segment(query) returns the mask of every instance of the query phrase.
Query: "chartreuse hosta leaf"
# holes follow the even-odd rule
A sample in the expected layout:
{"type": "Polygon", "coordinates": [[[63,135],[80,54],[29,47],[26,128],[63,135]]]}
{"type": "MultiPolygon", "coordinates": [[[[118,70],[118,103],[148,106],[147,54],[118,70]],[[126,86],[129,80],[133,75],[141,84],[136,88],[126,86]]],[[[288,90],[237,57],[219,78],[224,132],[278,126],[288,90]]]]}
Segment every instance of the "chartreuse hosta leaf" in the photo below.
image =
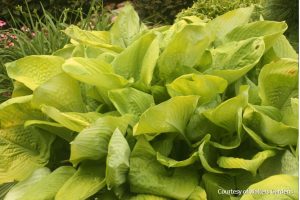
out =
{"type": "Polygon", "coordinates": [[[282,112],[282,121],[283,123],[296,128],[298,129],[299,123],[298,124],[299,112],[299,107],[298,102],[299,102],[298,98],[290,98],[290,102],[288,101],[286,102],[286,106],[283,107],[282,112]]]}
{"type": "Polygon", "coordinates": [[[31,106],[32,95],[27,95],[29,96],[24,96],[12,98],[8,100],[0,105],[0,126],[2,129],[18,125],[22,125],[25,121],[32,119],[43,119],[44,117],[41,112],[37,110],[33,110],[31,106]]]}
{"type": "Polygon", "coordinates": [[[55,56],[51,56],[41,55],[41,56],[34,55],[32,56],[28,56],[7,64],[6,65],[7,72],[10,78],[14,79],[22,83],[32,90],[34,90],[43,83],[47,81],[56,75],[60,74],[62,71],[61,67],[64,62],[63,58],[55,56]]]}
{"type": "Polygon", "coordinates": [[[211,34],[209,30],[205,26],[193,25],[186,25],[180,32],[176,33],[172,39],[164,50],[160,56],[158,60],[158,65],[161,78],[169,82],[180,76],[184,74],[198,72],[192,68],[199,65],[202,55],[211,42],[211,34]]]}
{"type": "Polygon", "coordinates": [[[145,194],[151,194],[160,196],[164,196],[169,198],[180,199],[187,199],[192,193],[196,187],[198,183],[198,179],[196,171],[192,168],[185,168],[167,169],[156,160],[156,153],[149,143],[142,137],[140,137],[137,142],[134,148],[130,158],[129,180],[131,192],[145,194]]]}
{"type": "Polygon", "coordinates": [[[247,106],[248,100],[248,91],[249,87],[247,86],[241,86],[240,90],[240,94],[222,103],[215,108],[214,109],[208,110],[203,113],[205,117],[209,119],[212,122],[221,127],[225,129],[229,132],[231,133],[237,130],[238,130],[238,116],[239,110],[243,110],[243,108],[247,106]],[[224,116],[223,113],[227,113],[224,116]]]}
{"type": "Polygon", "coordinates": [[[130,153],[131,151],[126,139],[120,131],[119,129],[116,129],[111,137],[111,138],[108,145],[108,149],[106,163],[106,181],[107,187],[109,190],[113,189],[114,190],[116,195],[120,197],[121,197],[123,192],[125,192],[125,190],[120,186],[122,185],[126,182],[127,176],[129,169],[129,161],[130,153]]]}
{"type": "Polygon", "coordinates": [[[87,84],[96,86],[104,102],[105,103],[110,104],[107,94],[109,90],[121,88],[125,87],[129,83],[126,79],[119,75],[115,74],[113,69],[110,64],[98,59],[91,59],[78,57],[74,57],[67,60],[63,65],[63,70],[72,77],[82,82],[87,84]]]}
{"type": "Polygon", "coordinates": [[[0,183],[13,181],[16,180],[21,180],[25,178],[34,170],[47,164],[50,154],[50,147],[54,139],[54,137],[47,132],[34,127],[24,128],[23,124],[25,121],[33,119],[44,119],[44,116],[38,110],[33,110],[30,104],[33,95],[24,96],[13,98],[0,105],[0,123],[1,127],[0,132],[0,150],[1,154],[0,159],[0,183]]]}
{"type": "Polygon", "coordinates": [[[24,123],[24,127],[26,128],[31,126],[36,127],[58,136],[59,137],[69,142],[71,142],[75,137],[75,133],[72,131],[66,128],[65,128],[60,124],[55,122],[40,120],[28,120],[24,123]]]}
{"type": "Polygon", "coordinates": [[[13,84],[13,86],[14,88],[11,96],[12,98],[17,97],[25,96],[30,95],[32,94],[32,90],[27,87],[22,83],[18,81],[14,81],[13,84]]]}
{"type": "Polygon", "coordinates": [[[82,161],[87,159],[92,160],[97,160],[105,157],[107,154],[108,145],[111,137],[117,127],[122,133],[125,133],[128,126],[132,120],[132,116],[128,115],[125,115],[121,117],[109,116],[105,116],[100,118],[94,123],[90,126],[80,132],[77,136],[71,143],[71,150],[70,161],[75,165],[82,161]]]}
{"type": "Polygon", "coordinates": [[[110,33],[107,31],[89,31],[83,30],[78,27],[74,25],[70,25],[65,31],[64,29],[64,33],[74,40],[82,44],[98,47],[109,50],[118,52],[122,50],[120,47],[112,45],[111,42],[110,33]]]}
{"type": "Polygon", "coordinates": [[[282,146],[289,145],[293,145],[297,144],[298,133],[298,129],[288,126],[281,122],[277,120],[276,119],[273,113],[266,113],[267,107],[251,105],[250,105],[245,109],[244,113],[243,118],[244,125],[249,128],[257,134],[261,136],[265,139],[271,143],[282,146]]]}
{"type": "Polygon", "coordinates": [[[287,39],[284,35],[281,35],[276,41],[273,45],[271,49],[264,55],[264,61],[267,63],[277,60],[281,58],[285,58],[298,59],[298,55],[296,51],[293,48],[287,39]]]}
{"type": "Polygon", "coordinates": [[[120,12],[115,22],[111,28],[110,31],[110,35],[112,44],[118,46],[122,48],[125,48],[131,44],[141,33],[141,32],[146,30],[147,28],[142,22],[141,24],[138,14],[137,14],[132,6],[127,4],[120,12]]]}
{"type": "Polygon", "coordinates": [[[30,176],[25,179],[26,180],[21,181],[15,185],[13,187],[7,194],[4,199],[5,200],[18,200],[22,198],[23,196],[33,185],[37,183],[42,179],[50,174],[51,172],[48,168],[44,167],[43,168],[39,168],[34,171],[30,176]]]}
{"type": "Polygon", "coordinates": [[[138,116],[139,116],[146,110],[150,107],[154,105],[154,100],[152,95],[143,92],[133,88],[129,87],[129,88],[118,89],[114,90],[110,90],[108,94],[109,98],[118,111],[121,115],[128,114],[132,114],[138,116]]]}
{"type": "Polygon", "coordinates": [[[116,73],[122,76],[127,79],[134,79],[135,84],[143,88],[149,88],[152,79],[153,73],[159,54],[159,42],[155,33],[152,32],[140,37],[138,40],[137,40],[131,44],[131,45],[118,55],[117,55],[112,63],[112,65],[116,73]]]}
{"type": "Polygon", "coordinates": [[[100,113],[94,112],[83,113],[71,112],[62,112],[57,109],[54,107],[44,105],[41,107],[41,111],[48,116],[63,126],[73,131],[79,132],[83,130],[85,128],[89,126],[99,118],[102,116],[100,113]]]}
{"type": "Polygon", "coordinates": [[[215,76],[208,75],[190,74],[186,74],[188,75],[183,75],[174,80],[172,83],[166,85],[168,92],[172,97],[177,96],[194,95],[198,95],[200,96],[199,103],[207,103],[211,101],[217,95],[221,93],[223,93],[227,86],[227,82],[225,79],[215,76]]]}
{"type": "Polygon", "coordinates": [[[245,40],[229,42],[217,47],[217,48],[211,50],[212,62],[210,68],[204,72],[206,73],[219,76],[225,79],[230,83],[235,81],[243,76],[248,72],[258,63],[260,59],[264,54],[265,46],[263,39],[258,37],[253,37],[245,40]]]}
{"type": "Polygon", "coordinates": [[[264,21],[258,21],[247,24],[245,24],[236,28],[226,35],[226,39],[225,37],[226,42],[231,41],[238,41],[243,40],[254,37],[263,37],[263,38],[265,45],[265,49],[267,50],[273,46],[273,45],[280,36],[284,33],[287,28],[287,24],[284,22],[264,21]]]}
{"type": "Polygon", "coordinates": [[[198,155],[200,159],[201,163],[201,164],[206,171],[219,174],[225,173],[216,165],[216,160],[218,155],[216,149],[212,147],[209,142],[211,138],[211,136],[210,135],[206,135],[202,140],[200,145],[198,149],[198,155]]]}
{"type": "Polygon", "coordinates": [[[46,165],[50,156],[50,147],[54,139],[54,136],[45,131],[32,127],[24,128],[23,125],[18,125],[0,130],[0,183],[11,182],[16,180],[18,181],[22,180],[32,173],[36,169],[46,165]]]}
{"type": "Polygon", "coordinates": [[[64,200],[68,199],[77,200],[84,200],[96,193],[106,185],[105,178],[105,164],[97,161],[84,161],[80,166],[78,170],[64,183],[55,196],[55,200],[64,200]]]}
{"type": "Polygon", "coordinates": [[[262,100],[262,105],[267,105],[275,107],[281,110],[286,103],[290,101],[290,98],[297,96],[298,88],[298,61],[291,59],[281,59],[277,61],[266,65],[262,69],[258,80],[259,94],[262,100]]]}
{"type": "Polygon", "coordinates": [[[38,181],[34,183],[24,191],[23,195],[18,199],[21,200],[30,200],[33,198],[37,200],[54,199],[55,195],[68,179],[73,176],[73,175],[76,171],[73,167],[67,166],[63,166],[58,168],[50,174],[47,175],[43,177],[38,181]]]}
{"type": "Polygon", "coordinates": [[[254,7],[249,7],[245,8],[241,8],[231,11],[228,12],[222,15],[217,17],[211,21],[207,24],[208,28],[212,30],[212,31],[215,35],[217,40],[219,40],[223,38],[226,34],[230,32],[235,28],[248,23],[249,20],[253,11],[254,7]]]}
{"type": "Polygon", "coordinates": [[[169,100],[155,106],[151,107],[142,114],[138,123],[134,128],[134,135],[138,135],[145,134],[155,135],[160,133],[173,132],[180,132],[185,138],[185,127],[187,124],[197,105],[198,100],[199,96],[178,96],[172,98],[169,100]]]}
{"type": "Polygon", "coordinates": [[[266,159],[275,155],[275,152],[271,150],[265,150],[254,155],[251,160],[241,158],[229,157],[222,156],[218,158],[218,165],[223,168],[232,169],[243,169],[251,172],[255,177],[257,170],[260,166],[266,159]]]}
{"type": "Polygon", "coordinates": [[[282,200],[294,200],[298,199],[299,195],[298,190],[298,177],[294,176],[286,175],[276,175],[267,178],[261,181],[250,186],[247,190],[252,191],[258,190],[263,191],[267,191],[265,192],[249,192],[249,193],[242,196],[241,200],[271,200],[275,199],[282,200]]]}
{"type": "Polygon", "coordinates": [[[273,175],[280,174],[285,174],[294,176],[298,176],[298,168],[299,162],[297,158],[288,150],[286,150],[278,153],[273,157],[267,160],[263,163],[259,169],[259,173],[261,177],[266,178],[273,175]]]}
{"type": "Polygon", "coordinates": [[[82,99],[80,87],[79,83],[75,80],[66,74],[62,73],[55,76],[35,89],[33,95],[32,104],[34,108],[40,109],[42,105],[46,104],[47,105],[52,106],[64,112],[85,112],[85,106],[82,99]]]}

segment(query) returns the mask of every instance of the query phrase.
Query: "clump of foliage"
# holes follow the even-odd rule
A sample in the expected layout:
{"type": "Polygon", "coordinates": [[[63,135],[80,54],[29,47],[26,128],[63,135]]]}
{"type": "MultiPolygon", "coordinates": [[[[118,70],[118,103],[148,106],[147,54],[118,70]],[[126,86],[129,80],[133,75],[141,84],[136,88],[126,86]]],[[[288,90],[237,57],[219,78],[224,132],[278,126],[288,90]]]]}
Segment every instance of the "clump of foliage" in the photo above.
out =
{"type": "Polygon", "coordinates": [[[193,200],[206,199],[213,200],[238,198],[235,194],[220,193],[223,189],[276,191],[284,188],[289,191],[280,194],[254,193],[240,194],[239,199],[298,199],[298,160],[297,156],[298,124],[298,56],[283,34],[287,27],[286,22],[258,21],[249,23],[254,7],[241,8],[222,15],[206,23],[194,16],[168,26],[150,29],[140,22],[137,14],[131,6],[127,5],[122,10],[109,31],[85,31],[76,26],[69,26],[64,32],[72,39],[70,44],[50,55],[39,55],[29,56],[6,64],[8,75],[16,81],[12,98],[0,105],[0,185],[0,191],[8,192],[4,199],[63,199],[119,199],[123,200],[182,199],[193,200]]]}
{"type": "Polygon", "coordinates": [[[233,0],[235,1],[229,0],[198,0],[192,5],[193,6],[183,10],[179,13],[176,15],[177,19],[180,19],[187,16],[196,16],[202,19],[212,19],[229,11],[239,8],[247,7],[252,5],[253,4],[260,4],[261,0],[233,0]]]}
{"type": "Polygon", "coordinates": [[[181,10],[190,6],[193,4],[193,0],[134,0],[132,1],[133,3],[135,8],[139,14],[139,15],[143,20],[153,24],[172,24],[173,21],[178,12],[182,11],[181,10]]]}

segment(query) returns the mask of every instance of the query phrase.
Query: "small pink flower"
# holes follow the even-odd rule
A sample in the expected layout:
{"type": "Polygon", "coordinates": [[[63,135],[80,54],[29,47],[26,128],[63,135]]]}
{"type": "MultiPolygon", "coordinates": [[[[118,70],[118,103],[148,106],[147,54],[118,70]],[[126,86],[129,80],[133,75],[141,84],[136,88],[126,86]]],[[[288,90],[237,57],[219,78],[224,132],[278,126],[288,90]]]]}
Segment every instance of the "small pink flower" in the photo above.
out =
{"type": "Polygon", "coordinates": [[[9,41],[7,45],[9,46],[7,47],[13,47],[14,45],[14,43],[10,41],[9,41]]]}
{"type": "Polygon", "coordinates": [[[9,36],[13,39],[17,39],[17,36],[13,34],[12,34],[9,36]]]}
{"type": "Polygon", "coordinates": [[[33,31],[31,34],[32,37],[35,37],[36,35],[35,31],[34,33],[33,31]]]}
{"type": "Polygon", "coordinates": [[[6,22],[2,20],[0,20],[0,28],[5,26],[6,24],[6,22]]]}
{"type": "Polygon", "coordinates": [[[1,34],[0,37],[1,39],[6,40],[8,39],[7,34],[1,34]]]}

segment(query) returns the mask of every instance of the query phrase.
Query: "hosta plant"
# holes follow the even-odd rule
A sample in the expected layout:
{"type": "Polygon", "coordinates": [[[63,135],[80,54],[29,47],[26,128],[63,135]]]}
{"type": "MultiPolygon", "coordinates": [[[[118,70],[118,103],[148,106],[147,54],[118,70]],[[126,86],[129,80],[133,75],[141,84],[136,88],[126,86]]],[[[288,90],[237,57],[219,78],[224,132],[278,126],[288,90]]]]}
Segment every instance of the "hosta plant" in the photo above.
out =
{"type": "Polygon", "coordinates": [[[0,105],[0,193],[5,200],[54,200],[79,199],[164,200],[177,199],[181,200],[258,199],[298,199],[298,56],[282,33],[288,28],[285,22],[259,21],[248,23],[254,7],[239,8],[205,23],[196,17],[188,17],[170,26],[149,29],[140,21],[132,6],[128,5],[123,8],[111,29],[107,31],[86,31],[72,25],[64,31],[71,39],[71,43],[50,55],[29,56],[6,64],[8,75],[15,81],[12,98],[0,105]],[[266,190],[271,192],[253,193],[236,193],[227,191],[246,191],[266,190]]]}

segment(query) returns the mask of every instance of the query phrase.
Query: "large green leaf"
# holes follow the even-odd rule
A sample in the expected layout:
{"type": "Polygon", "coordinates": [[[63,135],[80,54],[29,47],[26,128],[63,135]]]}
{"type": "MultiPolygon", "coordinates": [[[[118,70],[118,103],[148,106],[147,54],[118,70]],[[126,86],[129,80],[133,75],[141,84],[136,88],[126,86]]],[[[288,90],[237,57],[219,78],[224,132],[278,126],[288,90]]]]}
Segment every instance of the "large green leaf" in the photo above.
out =
{"type": "Polygon", "coordinates": [[[83,113],[71,112],[61,112],[57,109],[54,107],[43,105],[41,108],[42,112],[57,122],[61,125],[73,131],[79,132],[91,125],[95,121],[102,116],[100,113],[94,112],[83,113]]]}
{"type": "Polygon", "coordinates": [[[136,85],[142,87],[149,88],[152,78],[154,70],[159,54],[159,45],[157,37],[153,32],[145,35],[141,37],[133,43],[121,53],[117,55],[112,63],[112,65],[116,73],[122,76],[127,79],[133,79],[136,85]]]}
{"type": "Polygon", "coordinates": [[[245,40],[229,42],[216,48],[211,50],[212,62],[210,68],[204,72],[210,74],[219,76],[226,79],[230,84],[243,76],[248,72],[257,64],[264,53],[265,47],[264,41],[260,38],[250,38],[245,40]]]}
{"type": "Polygon", "coordinates": [[[61,67],[64,62],[63,58],[55,56],[38,55],[29,56],[25,57],[13,62],[6,64],[7,72],[10,78],[14,79],[22,83],[26,86],[32,90],[35,90],[39,86],[47,81],[56,75],[60,74],[62,71],[61,67]]]}
{"type": "Polygon", "coordinates": [[[283,35],[276,40],[276,41],[273,46],[264,56],[264,61],[268,63],[269,62],[282,58],[285,58],[298,59],[298,55],[296,51],[293,48],[286,37],[283,35]]]}
{"type": "Polygon", "coordinates": [[[169,82],[183,74],[197,72],[191,68],[198,66],[200,62],[202,55],[211,42],[211,34],[209,30],[205,26],[191,25],[187,25],[179,32],[175,35],[159,57],[158,64],[160,76],[163,79],[169,82]]]}
{"type": "Polygon", "coordinates": [[[54,199],[55,196],[58,191],[69,178],[74,174],[76,170],[72,167],[68,166],[63,166],[58,168],[50,174],[44,177],[39,181],[34,184],[29,188],[28,189],[20,199],[21,200],[30,200],[34,197],[35,200],[43,200],[54,199]]]}
{"type": "Polygon", "coordinates": [[[49,133],[33,127],[25,128],[21,125],[13,126],[9,128],[3,129],[0,130],[0,183],[11,182],[16,180],[20,181],[24,179],[32,173],[36,169],[46,165],[50,156],[50,146],[54,140],[54,136],[49,133]]]}
{"type": "Polygon", "coordinates": [[[290,98],[290,103],[288,100],[282,110],[282,122],[287,125],[294,127],[298,129],[299,123],[298,124],[299,114],[299,108],[298,104],[299,102],[298,98],[290,98]]]}
{"type": "Polygon", "coordinates": [[[274,115],[268,115],[264,112],[266,108],[262,106],[258,106],[250,105],[245,109],[243,116],[243,121],[244,125],[256,133],[264,138],[268,141],[274,144],[282,146],[289,145],[293,145],[297,144],[298,133],[298,129],[286,125],[281,122],[277,121],[274,117],[274,115]]]}
{"type": "Polygon", "coordinates": [[[64,73],[62,73],[56,76],[55,76],[35,89],[33,96],[32,103],[34,107],[40,109],[42,105],[46,104],[47,105],[52,106],[64,112],[85,112],[85,106],[82,99],[80,87],[78,82],[64,73]]]}
{"type": "Polygon", "coordinates": [[[92,59],[76,57],[72,57],[74,58],[69,59],[65,62],[63,66],[63,70],[68,74],[74,78],[82,82],[92,85],[96,86],[102,98],[105,103],[110,104],[107,95],[107,93],[109,90],[121,88],[125,87],[129,83],[126,79],[119,75],[115,74],[113,69],[110,64],[98,59],[92,59]]]}
{"type": "Polygon", "coordinates": [[[129,88],[118,89],[109,91],[108,95],[110,100],[119,112],[121,115],[128,114],[132,114],[138,116],[139,116],[146,110],[150,107],[154,105],[154,100],[152,95],[143,92],[133,88],[129,87],[129,88]]]}
{"type": "Polygon", "coordinates": [[[122,133],[125,133],[128,125],[132,121],[132,117],[128,115],[121,116],[123,117],[105,116],[100,118],[94,123],[90,126],[79,133],[75,139],[71,143],[71,150],[70,161],[75,165],[76,165],[83,160],[87,159],[92,160],[97,160],[102,158],[107,155],[108,146],[111,136],[117,127],[122,133]]]}
{"type": "Polygon", "coordinates": [[[114,45],[124,48],[130,45],[137,37],[142,31],[146,30],[146,26],[142,23],[140,21],[138,14],[137,14],[132,6],[128,4],[126,4],[122,9],[119,14],[116,20],[110,30],[110,35],[113,46],[114,45]]]}
{"type": "Polygon", "coordinates": [[[202,165],[205,170],[209,172],[220,174],[224,173],[216,164],[218,154],[216,151],[216,149],[211,146],[209,142],[211,137],[210,135],[206,135],[201,141],[201,143],[199,146],[198,151],[198,155],[200,159],[202,165]]]}
{"type": "Polygon", "coordinates": [[[185,129],[186,125],[194,111],[196,107],[199,97],[195,96],[178,96],[172,98],[169,100],[155,106],[151,107],[142,114],[138,123],[134,128],[134,135],[149,134],[156,134],[168,132],[178,132],[185,136],[185,129]]]}
{"type": "Polygon", "coordinates": [[[24,96],[12,98],[8,100],[0,105],[0,127],[2,128],[6,128],[18,125],[22,125],[25,121],[32,119],[43,119],[44,117],[40,111],[32,109],[31,105],[32,95],[27,95],[29,96],[24,96]]]}
{"type": "Polygon", "coordinates": [[[13,187],[7,194],[4,199],[5,200],[17,200],[22,199],[23,195],[34,185],[40,181],[42,179],[51,173],[51,171],[47,168],[43,167],[45,168],[40,168],[35,170],[30,176],[25,179],[26,180],[21,181],[15,185],[13,187]]]}
{"type": "Polygon", "coordinates": [[[131,150],[125,138],[118,128],[116,129],[111,137],[111,138],[108,145],[108,149],[106,163],[106,180],[107,186],[109,190],[112,189],[115,191],[116,195],[120,197],[124,191],[123,192],[121,188],[120,190],[121,185],[125,183],[126,182],[127,174],[129,170],[129,159],[131,150]]]}
{"type": "Polygon", "coordinates": [[[259,169],[259,173],[261,177],[266,178],[273,175],[280,174],[285,174],[294,176],[298,176],[298,170],[299,162],[297,158],[288,150],[286,150],[279,153],[275,156],[267,160],[263,163],[259,169]]]}
{"type": "Polygon", "coordinates": [[[264,161],[270,157],[274,156],[275,154],[275,152],[271,150],[265,150],[254,155],[251,160],[241,158],[229,157],[222,156],[218,158],[218,165],[223,168],[232,169],[243,169],[249,171],[255,176],[257,171],[257,170],[264,161]]]}
{"type": "Polygon", "coordinates": [[[227,81],[221,78],[216,76],[206,75],[190,74],[186,74],[188,75],[183,75],[174,80],[172,83],[166,85],[168,92],[172,97],[177,96],[196,95],[200,95],[199,103],[206,103],[210,101],[220,93],[223,93],[227,86],[227,81]]]}
{"type": "Polygon", "coordinates": [[[248,98],[248,86],[241,86],[239,95],[225,101],[216,107],[216,108],[203,112],[204,116],[212,122],[221,127],[222,127],[231,133],[236,131],[237,129],[238,131],[238,116],[239,110],[244,110],[242,109],[246,107],[248,98]],[[223,114],[226,113],[226,115],[223,114]]]}
{"type": "Polygon", "coordinates": [[[266,49],[267,50],[273,46],[273,45],[276,41],[284,32],[287,28],[287,24],[284,22],[264,21],[256,21],[236,28],[226,35],[226,42],[229,41],[238,41],[243,40],[254,37],[263,37],[266,49]]]}
{"type": "Polygon", "coordinates": [[[262,105],[268,105],[273,106],[280,109],[293,97],[297,96],[298,86],[298,61],[291,59],[282,59],[271,63],[264,66],[261,71],[259,75],[258,85],[259,89],[259,94],[262,100],[262,105]]]}
{"type": "Polygon", "coordinates": [[[187,199],[192,193],[197,185],[198,179],[197,175],[195,170],[188,168],[177,168],[174,170],[167,169],[162,165],[156,161],[156,153],[149,143],[143,138],[140,138],[135,146],[130,158],[130,169],[129,173],[130,191],[137,193],[142,193],[150,194],[178,199],[187,199]]]}
{"type": "Polygon", "coordinates": [[[121,51],[121,48],[113,45],[111,44],[110,33],[107,31],[89,31],[83,30],[78,27],[74,25],[70,25],[65,31],[64,29],[64,33],[74,40],[80,43],[81,44],[92,45],[90,46],[100,47],[104,49],[106,49],[118,52],[121,51]]]}
{"type": "Polygon", "coordinates": [[[235,28],[248,23],[249,20],[253,11],[254,7],[249,7],[247,8],[241,8],[231,11],[228,12],[222,15],[217,17],[213,20],[208,23],[207,26],[215,33],[217,40],[221,40],[224,36],[235,28]]]}
{"type": "Polygon", "coordinates": [[[298,191],[298,177],[286,175],[276,175],[270,177],[250,186],[247,190],[250,191],[258,191],[256,190],[265,191],[267,192],[250,192],[242,196],[241,200],[274,200],[272,199],[281,200],[297,200],[299,196],[298,191]]]}
{"type": "Polygon", "coordinates": [[[77,200],[84,200],[96,193],[106,185],[105,180],[105,168],[103,163],[96,162],[92,161],[86,161],[81,164],[79,168],[62,186],[58,191],[55,197],[55,200],[64,200],[68,199],[77,200]]]}

